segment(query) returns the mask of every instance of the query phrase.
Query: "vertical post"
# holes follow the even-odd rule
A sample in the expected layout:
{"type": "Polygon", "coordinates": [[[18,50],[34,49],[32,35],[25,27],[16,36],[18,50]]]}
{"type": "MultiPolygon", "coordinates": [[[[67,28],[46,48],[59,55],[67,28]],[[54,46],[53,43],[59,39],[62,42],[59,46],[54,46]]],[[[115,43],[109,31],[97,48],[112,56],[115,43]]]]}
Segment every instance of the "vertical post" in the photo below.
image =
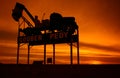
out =
{"type": "Polygon", "coordinates": [[[46,64],[46,44],[44,44],[44,64],[46,64]]]}
{"type": "Polygon", "coordinates": [[[77,45],[77,61],[79,65],[79,31],[77,27],[77,38],[78,36],[77,45]]]}
{"type": "Polygon", "coordinates": [[[53,42],[53,64],[55,64],[55,44],[53,42]]]}
{"type": "Polygon", "coordinates": [[[30,45],[28,43],[28,63],[29,65],[30,53],[30,45]]]}
{"type": "Polygon", "coordinates": [[[17,44],[18,44],[17,49],[17,64],[19,64],[19,53],[20,45],[19,41],[20,31],[19,32],[20,27],[20,23],[18,21],[18,31],[17,44]]]}
{"type": "Polygon", "coordinates": [[[70,47],[70,58],[71,66],[73,64],[73,60],[72,55],[73,57],[72,50],[72,42],[71,40],[70,47]]]}
{"type": "Polygon", "coordinates": [[[18,42],[17,51],[17,64],[19,64],[19,52],[20,44],[18,42]]]}
{"type": "MultiPolygon", "coordinates": [[[[44,64],[46,64],[46,40],[45,40],[44,45],[44,64]]],[[[45,39],[46,39],[46,29],[45,31],[45,39]]]]}

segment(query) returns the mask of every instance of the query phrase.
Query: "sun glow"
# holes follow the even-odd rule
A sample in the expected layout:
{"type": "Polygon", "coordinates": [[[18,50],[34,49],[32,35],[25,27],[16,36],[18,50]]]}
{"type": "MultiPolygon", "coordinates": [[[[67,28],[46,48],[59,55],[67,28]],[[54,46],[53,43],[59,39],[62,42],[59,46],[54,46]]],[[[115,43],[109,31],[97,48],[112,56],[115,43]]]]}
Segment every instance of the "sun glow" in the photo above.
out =
{"type": "Polygon", "coordinates": [[[103,63],[101,61],[93,60],[88,63],[91,64],[98,65],[103,63]]]}

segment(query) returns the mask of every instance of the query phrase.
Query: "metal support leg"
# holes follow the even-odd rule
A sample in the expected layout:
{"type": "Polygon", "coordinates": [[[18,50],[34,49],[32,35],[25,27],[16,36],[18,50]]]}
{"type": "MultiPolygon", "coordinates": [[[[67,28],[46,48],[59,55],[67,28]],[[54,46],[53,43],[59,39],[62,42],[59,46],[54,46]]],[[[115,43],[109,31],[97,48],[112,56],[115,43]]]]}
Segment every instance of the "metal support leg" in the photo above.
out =
{"type": "MultiPolygon", "coordinates": [[[[45,40],[44,47],[44,64],[46,64],[46,42],[45,40]]],[[[46,30],[44,31],[45,33],[45,37],[46,35],[46,30]]]]}
{"type": "Polygon", "coordinates": [[[20,22],[18,22],[18,31],[17,44],[18,44],[17,49],[17,64],[19,64],[19,55],[20,45],[19,41],[20,31],[19,32],[20,26],[20,22]]]}
{"type": "Polygon", "coordinates": [[[44,64],[46,64],[46,44],[44,44],[44,64]]]}
{"type": "Polygon", "coordinates": [[[18,42],[17,53],[17,64],[19,64],[19,52],[20,44],[18,42]]]}
{"type": "Polygon", "coordinates": [[[72,41],[70,44],[70,56],[71,66],[73,64],[73,60],[72,55],[73,57],[72,50],[72,41]]]}
{"type": "Polygon", "coordinates": [[[79,65],[79,59],[80,61],[79,56],[79,30],[77,29],[78,40],[77,43],[77,61],[79,65]]]}
{"type": "Polygon", "coordinates": [[[28,45],[28,63],[29,65],[30,53],[30,45],[28,45]]]}
{"type": "Polygon", "coordinates": [[[55,64],[55,44],[53,44],[53,64],[55,64]]]}
{"type": "Polygon", "coordinates": [[[79,42],[77,42],[77,62],[79,65],[79,42]]]}

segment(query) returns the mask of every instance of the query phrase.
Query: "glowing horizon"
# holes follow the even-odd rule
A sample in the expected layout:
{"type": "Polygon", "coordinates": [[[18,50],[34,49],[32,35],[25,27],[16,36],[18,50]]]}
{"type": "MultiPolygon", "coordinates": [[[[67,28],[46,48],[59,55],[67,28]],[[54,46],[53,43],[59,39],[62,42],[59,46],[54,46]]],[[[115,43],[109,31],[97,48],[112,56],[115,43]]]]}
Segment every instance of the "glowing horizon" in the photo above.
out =
{"type": "MultiPolygon", "coordinates": [[[[38,15],[40,20],[42,20],[42,17],[45,12],[45,15],[43,19],[49,19],[50,14],[54,12],[58,12],[59,13],[63,16],[65,17],[70,16],[74,16],[75,20],[79,27],[79,31],[80,37],[79,35],[80,47],[80,63],[83,64],[120,64],[120,38],[119,34],[120,36],[119,28],[120,30],[120,25],[119,21],[120,21],[119,1],[110,0],[109,2],[106,0],[103,1],[99,0],[90,0],[92,1],[86,0],[73,0],[75,1],[69,0],[58,0],[53,2],[53,0],[49,0],[48,2],[45,0],[38,0],[34,1],[34,0],[29,1],[17,0],[17,2],[19,2],[25,5],[28,10],[30,11],[33,16],[38,15]]],[[[18,23],[14,21],[11,15],[11,14],[16,2],[16,0],[11,0],[13,1],[4,1],[0,2],[0,5],[4,8],[1,8],[0,19],[0,63],[6,63],[4,64],[11,63],[16,63],[16,57],[17,45],[16,41],[17,39],[17,35],[18,23]]],[[[69,50],[69,46],[66,44],[61,44],[56,46],[57,54],[56,58],[56,62],[63,64],[64,63],[69,63],[69,59],[70,55],[69,50]]],[[[31,48],[31,62],[32,64],[33,60],[38,60],[42,59],[43,55],[43,46],[36,46],[31,48]]],[[[21,53],[20,53],[22,58],[20,59],[21,63],[27,63],[27,46],[22,46],[21,49],[21,53]]],[[[52,45],[48,45],[47,47],[48,55],[52,57],[52,45]]],[[[74,63],[76,63],[76,50],[74,50],[74,63]]],[[[29,19],[29,16],[28,18],[26,14],[27,19],[29,19]]]]}

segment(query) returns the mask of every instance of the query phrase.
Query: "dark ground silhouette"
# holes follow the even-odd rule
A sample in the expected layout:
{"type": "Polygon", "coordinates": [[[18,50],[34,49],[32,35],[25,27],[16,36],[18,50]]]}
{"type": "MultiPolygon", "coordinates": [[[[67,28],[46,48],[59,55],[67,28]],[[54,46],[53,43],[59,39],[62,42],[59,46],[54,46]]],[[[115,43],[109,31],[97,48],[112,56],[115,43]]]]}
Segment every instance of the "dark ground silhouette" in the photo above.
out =
{"type": "Polygon", "coordinates": [[[0,67],[0,78],[94,78],[92,77],[97,78],[117,78],[115,77],[119,78],[120,76],[119,71],[120,73],[120,65],[27,65],[19,64],[21,65],[9,64],[10,65],[6,64],[1,64],[0,67]]]}

